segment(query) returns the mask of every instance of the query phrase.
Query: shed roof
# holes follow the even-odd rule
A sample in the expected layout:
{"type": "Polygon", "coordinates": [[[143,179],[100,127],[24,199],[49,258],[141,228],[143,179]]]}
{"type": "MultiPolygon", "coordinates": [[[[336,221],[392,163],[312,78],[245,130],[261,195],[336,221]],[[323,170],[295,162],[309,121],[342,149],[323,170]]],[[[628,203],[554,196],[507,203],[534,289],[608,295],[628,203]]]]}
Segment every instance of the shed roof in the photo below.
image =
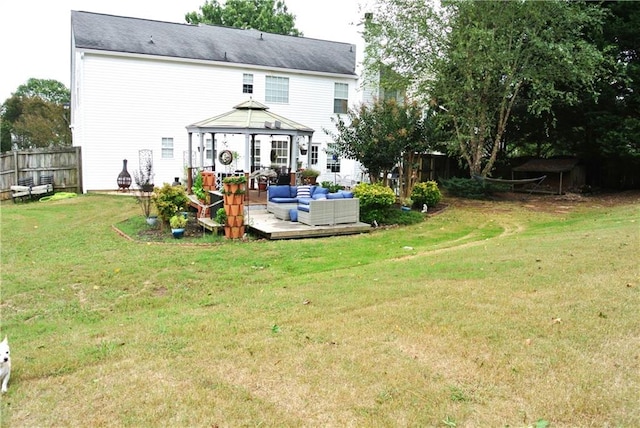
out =
{"type": "Polygon", "coordinates": [[[570,171],[579,163],[578,159],[572,158],[564,158],[560,159],[532,159],[519,166],[513,168],[513,171],[526,172],[534,172],[557,173],[570,171]]]}
{"type": "Polygon", "coordinates": [[[354,44],[275,34],[249,29],[242,29],[211,25],[195,25],[174,23],[72,10],[71,20],[72,26],[72,34],[76,48],[91,50],[96,50],[221,62],[336,74],[355,75],[356,56],[356,48],[354,44]]]}

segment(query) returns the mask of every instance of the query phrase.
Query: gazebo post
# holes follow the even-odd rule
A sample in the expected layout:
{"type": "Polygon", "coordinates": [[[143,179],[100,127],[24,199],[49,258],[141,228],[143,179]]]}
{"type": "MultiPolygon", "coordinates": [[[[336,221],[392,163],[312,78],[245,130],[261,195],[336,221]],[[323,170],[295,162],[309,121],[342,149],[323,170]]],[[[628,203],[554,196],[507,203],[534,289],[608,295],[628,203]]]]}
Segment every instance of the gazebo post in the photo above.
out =
{"type": "Polygon", "coordinates": [[[251,172],[250,167],[252,158],[251,147],[251,137],[250,133],[245,133],[245,150],[244,148],[245,155],[244,166],[243,170],[250,173],[251,172]]]}
{"type": "Polygon", "coordinates": [[[199,143],[199,151],[198,149],[199,155],[199,165],[200,169],[203,169],[204,165],[204,156],[205,152],[204,147],[204,132],[200,132],[199,135],[200,136],[199,143]]]}
{"type": "Polygon", "coordinates": [[[192,132],[188,132],[188,157],[187,180],[187,192],[191,194],[192,182],[192,167],[193,169],[192,160],[192,136],[193,136],[192,132]]]}

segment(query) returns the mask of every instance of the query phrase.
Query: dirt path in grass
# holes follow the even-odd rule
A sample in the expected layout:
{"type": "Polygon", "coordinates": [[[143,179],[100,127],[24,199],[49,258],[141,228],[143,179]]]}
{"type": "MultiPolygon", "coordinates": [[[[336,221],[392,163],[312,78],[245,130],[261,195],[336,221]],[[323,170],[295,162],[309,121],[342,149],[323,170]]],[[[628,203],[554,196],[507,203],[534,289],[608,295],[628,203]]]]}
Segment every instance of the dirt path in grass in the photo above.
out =
{"type": "MultiPolygon", "coordinates": [[[[533,195],[507,192],[499,194],[491,201],[483,201],[455,198],[449,198],[448,206],[460,208],[467,208],[482,211],[487,215],[503,213],[507,213],[511,210],[505,203],[511,204],[516,203],[531,211],[564,215],[568,214],[579,206],[598,207],[609,207],[618,205],[637,204],[640,208],[640,190],[590,195],[569,194],[559,195],[533,195]]],[[[493,240],[500,239],[522,233],[527,227],[523,224],[503,217],[487,221],[479,225],[477,229],[457,239],[448,242],[446,247],[422,251],[400,257],[397,260],[403,260],[461,249],[484,245],[493,240]],[[499,235],[485,239],[479,239],[483,229],[491,224],[495,222],[503,229],[499,235]]],[[[442,208],[435,215],[445,211],[442,208]]]]}

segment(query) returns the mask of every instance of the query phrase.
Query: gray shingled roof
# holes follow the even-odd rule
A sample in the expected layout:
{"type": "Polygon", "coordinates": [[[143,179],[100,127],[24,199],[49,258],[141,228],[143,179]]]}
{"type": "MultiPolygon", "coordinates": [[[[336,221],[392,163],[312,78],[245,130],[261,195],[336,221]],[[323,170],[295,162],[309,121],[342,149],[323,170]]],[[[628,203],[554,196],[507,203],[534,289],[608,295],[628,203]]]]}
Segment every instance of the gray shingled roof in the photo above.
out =
{"type": "Polygon", "coordinates": [[[149,55],[215,61],[299,70],[355,75],[355,45],[351,44],[300,37],[278,35],[254,30],[247,30],[209,25],[195,25],[172,23],[78,11],[72,11],[72,30],[76,48],[149,55]]]}

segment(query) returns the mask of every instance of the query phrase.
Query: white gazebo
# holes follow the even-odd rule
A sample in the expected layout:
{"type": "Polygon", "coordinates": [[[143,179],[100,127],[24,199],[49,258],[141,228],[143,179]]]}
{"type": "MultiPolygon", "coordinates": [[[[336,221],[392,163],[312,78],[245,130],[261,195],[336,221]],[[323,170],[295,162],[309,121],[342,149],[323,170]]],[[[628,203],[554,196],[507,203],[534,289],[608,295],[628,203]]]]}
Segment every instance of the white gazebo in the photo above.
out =
{"type": "Polygon", "coordinates": [[[188,136],[188,188],[191,188],[193,163],[191,154],[193,149],[193,134],[199,134],[199,153],[198,166],[204,169],[205,151],[204,143],[206,134],[211,134],[213,153],[216,153],[215,140],[215,134],[240,134],[245,136],[244,147],[244,160],[243,171],[248,173],[253,172],[256,143],[256,136],[263,135],[272,137],[277,136],[286,136],[289,142],[288,146],[289,152],[287,157],[290,163],[286,166],[289,172],[295,171],[297,163],[301,156],[306,156],[307,164],[309,164],[311,151],[306,149],[311,146],[311,141],[314,130],[306,126],[269,111],[269,107],[250,99],[237,105],[231,111],[192,124],[187,126],[188,136]]]}

